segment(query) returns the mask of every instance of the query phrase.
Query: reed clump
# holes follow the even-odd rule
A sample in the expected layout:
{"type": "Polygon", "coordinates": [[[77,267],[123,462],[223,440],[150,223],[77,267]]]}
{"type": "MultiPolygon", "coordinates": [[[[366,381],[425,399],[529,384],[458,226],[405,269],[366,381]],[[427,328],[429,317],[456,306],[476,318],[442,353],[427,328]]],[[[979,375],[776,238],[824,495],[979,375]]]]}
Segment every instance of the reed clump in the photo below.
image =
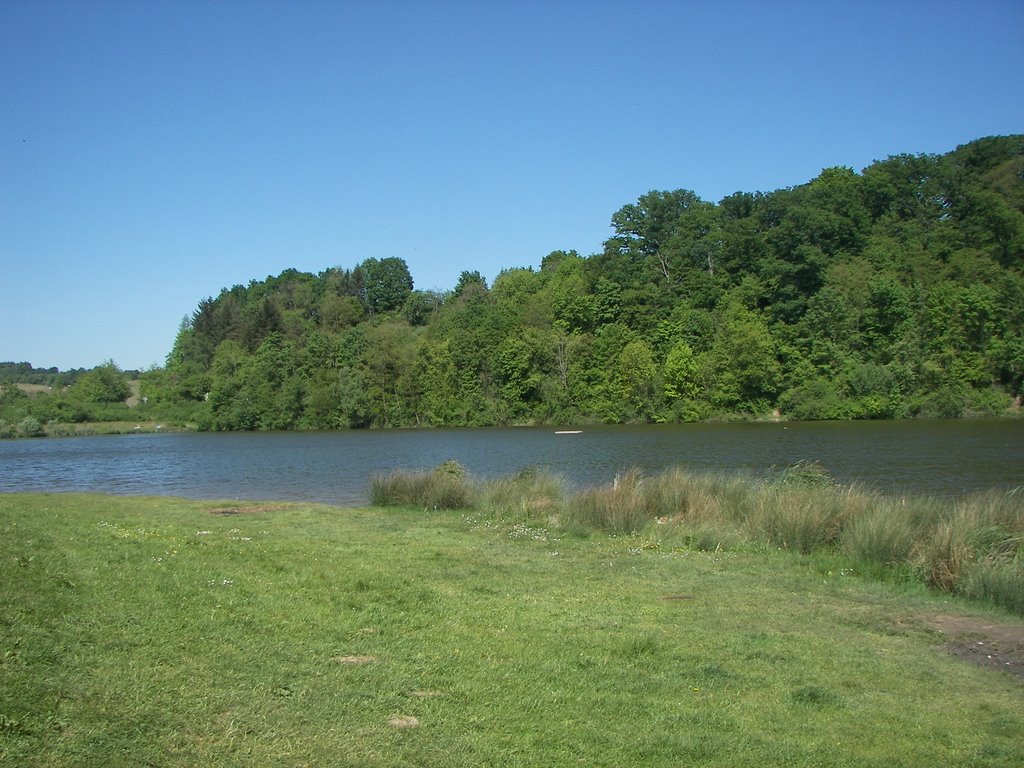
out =
{"type": "Polygon", "coordinates": [[[484,481],[477,485],[477,495],[480,507],[487,510],[498,520],[513,522],[544,522],[549,525],[557,523],[565,494],[564,479],[540,467],[527,467],[512,475],[484,481]]]}
{"type": "Polygon", "coordinates": [[[656,505],[656,495],[650,492],[650,488],[644,481],[643,473],[638,469],[630,469],[616,476],[611,486],[586,489],[577,492],[566,502],[566,518],[573,523],[614,534],[626,534],[638,532],[652,523],[662,511],[656,505]]]}
{"type": "Polygon", "coordinates": [[[462,509],[472,506],[474,494],[473,488],[464,468],[455,461],[447,461],[430,471],[395,470],[387,474],[371,476],[369,487],[369,500],[375,506],[405,506],[432,509],[462,509]]]}

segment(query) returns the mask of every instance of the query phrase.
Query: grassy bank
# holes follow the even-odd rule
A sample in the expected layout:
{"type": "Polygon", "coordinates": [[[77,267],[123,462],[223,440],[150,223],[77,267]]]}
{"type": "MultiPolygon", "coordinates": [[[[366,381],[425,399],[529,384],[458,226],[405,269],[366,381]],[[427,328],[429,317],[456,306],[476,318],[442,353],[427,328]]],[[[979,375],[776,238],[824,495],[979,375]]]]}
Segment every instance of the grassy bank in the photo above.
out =
{"type": "Polygon", "coordinates": [[[43,425],[43,429],[47,437],[61,437],[72,436],[154,433],[172,432],[195,431],[190,427],[154,421],[136,421],[116,421],[73,423],[57,423],[43,425]]]}
{"type": "Polygon", "coordinates": [[[508,522],[539,523],[567,531],[641,535],[674,546],[690,546],[705,550],[772,547],[843,562],[842,567],[888,581],[922,583],[935,590],[990,602],[1024,616],[1024,489],[978,493],[955,498],[895,497],[857,488],[837,486],[820,464],[800,463],[759,479],[737,475],[699,475],[676,469],[646,479],[638,469],[624,472],[607,486],[566,493],[560,480],[541,471],[526,470],[512,477],[479,483],[471,480],[455,463],[447,462],[433,471],[399,471],[372,479],[371,498],[375,504],[413,505],[429,508],[479,508],[508,522]]]}
{"type": "Polygon", "coordinates": [[[171,765],[355,766],[672,765],[1016,766],[1024,762],[1024,690],[1020,679],[965,663],[946,652],[954,640],[965,650],[978,639],[971,627],[1015,626],[1005,617],[905,585],[901,589],[839,571],[830,573],[782,549],[742,547],[705,551],[659,535],[666,523],[634,537],[557,530],[545,522],[557,491],[543,476],[526,474],[505,482],[536,489],[530,498],[493,490],[506,506],[435,512],[409,508],[350,510],[294,505],[227,504],[79,495],[0,495],[0,763],[26,766],[171,765]],[[964,636],[935,629],[952,620],[964,636]]]}

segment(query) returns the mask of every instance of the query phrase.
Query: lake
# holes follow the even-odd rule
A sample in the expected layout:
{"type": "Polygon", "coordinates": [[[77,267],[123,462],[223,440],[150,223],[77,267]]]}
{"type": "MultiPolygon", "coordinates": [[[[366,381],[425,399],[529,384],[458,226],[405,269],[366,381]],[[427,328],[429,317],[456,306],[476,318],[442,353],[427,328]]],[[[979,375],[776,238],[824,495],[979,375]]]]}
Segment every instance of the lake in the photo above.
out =
{"type": "Polygon", "coordinates": [[[989,488],[1013,488],[1024,484],[1024,420],[917,420],[893,422],[808,422],[581,427],[580,434],[556,434],[555,428],[499,428],[283,433],[179,433],[0,441],[0,491],[88,492],[177,496],[199,499],[296,500],[351,506],[365,503],[369,477],[398,468],[423,470],[453,458],[478,477],[507,475],[529,466],[542,467],[565,477],[573,488],[608,483],[621,470],[637,466],[650,475],[675,465],[699,472],[713,471],[762,473],[802,460],[817,460],[841,483],[855,482],[893,493],[925,493],[948,496],[989,488]]]}

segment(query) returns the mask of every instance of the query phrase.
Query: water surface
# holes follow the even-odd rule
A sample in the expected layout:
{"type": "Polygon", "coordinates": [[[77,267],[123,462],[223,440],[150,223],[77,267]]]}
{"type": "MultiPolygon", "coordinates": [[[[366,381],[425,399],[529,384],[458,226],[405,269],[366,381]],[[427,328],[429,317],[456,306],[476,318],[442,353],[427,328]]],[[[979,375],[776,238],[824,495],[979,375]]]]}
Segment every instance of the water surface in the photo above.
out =
{"type": "Polygon", "coordinates": [[[914,421],[892,422],[832,422],[583,427],[580,434],[559,435],[554,428],[494,428],[298,433],[181,433],[0,441],[0,491],[85,491],[124,494],[169,495],[200,499],[304,500],[343,505],[363,504],[369,477],[396,468],[429,468],[453,458],[476,476],[506,475],[528,466],[540,466],[562,475],[575,487],[608,483],[618,471],[635,466],[651,474],[676,465],[696,471],[740,471],[761,473],[802,460],[818,460],[842,483],[858,482],[886,492],[916,492],[951,495],[988,488],[1011,488],[1024,485],[1024,421],[914,421]]]}

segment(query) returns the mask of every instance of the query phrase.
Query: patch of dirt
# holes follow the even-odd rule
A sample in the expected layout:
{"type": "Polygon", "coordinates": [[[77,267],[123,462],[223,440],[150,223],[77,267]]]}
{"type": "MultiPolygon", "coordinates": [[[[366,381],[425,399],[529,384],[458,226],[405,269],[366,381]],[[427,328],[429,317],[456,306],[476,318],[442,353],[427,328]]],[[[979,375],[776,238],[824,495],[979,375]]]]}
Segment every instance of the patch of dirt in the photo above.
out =
{"type": "Polygon", "coordinates": [[[973,617],[953,615],[937,615],[925,620],[926,625],[947,637],[945,649],[955,657],[980,666],[1007,672],[1024,682],[1024,625],[1014,624],[993,623],[973,617]]]}
{"type": "Polygon", "coordinates": [[[377,657],[366,655],[361,656],[357,655],[350,655],[348,656],[339,656],[331,658],[333,662],[348,665],[364,665],[375,662],[377,657]]]}
{"type": "Polygon", "coordinates": [[[402,729],[407,729],[419,727],[419,720],[415,716],[407,715],[395,715],[388,719],[388,725],[395,728],[402,729]]]}
{"type": "Polygon", "coordinates": [[[224,507],[215,507],[208,510],[211,515],[224,516],[244,514],[254,514],[273,511],[283,508],[280,504],[249,504],[245,505],[224,507]]]}

